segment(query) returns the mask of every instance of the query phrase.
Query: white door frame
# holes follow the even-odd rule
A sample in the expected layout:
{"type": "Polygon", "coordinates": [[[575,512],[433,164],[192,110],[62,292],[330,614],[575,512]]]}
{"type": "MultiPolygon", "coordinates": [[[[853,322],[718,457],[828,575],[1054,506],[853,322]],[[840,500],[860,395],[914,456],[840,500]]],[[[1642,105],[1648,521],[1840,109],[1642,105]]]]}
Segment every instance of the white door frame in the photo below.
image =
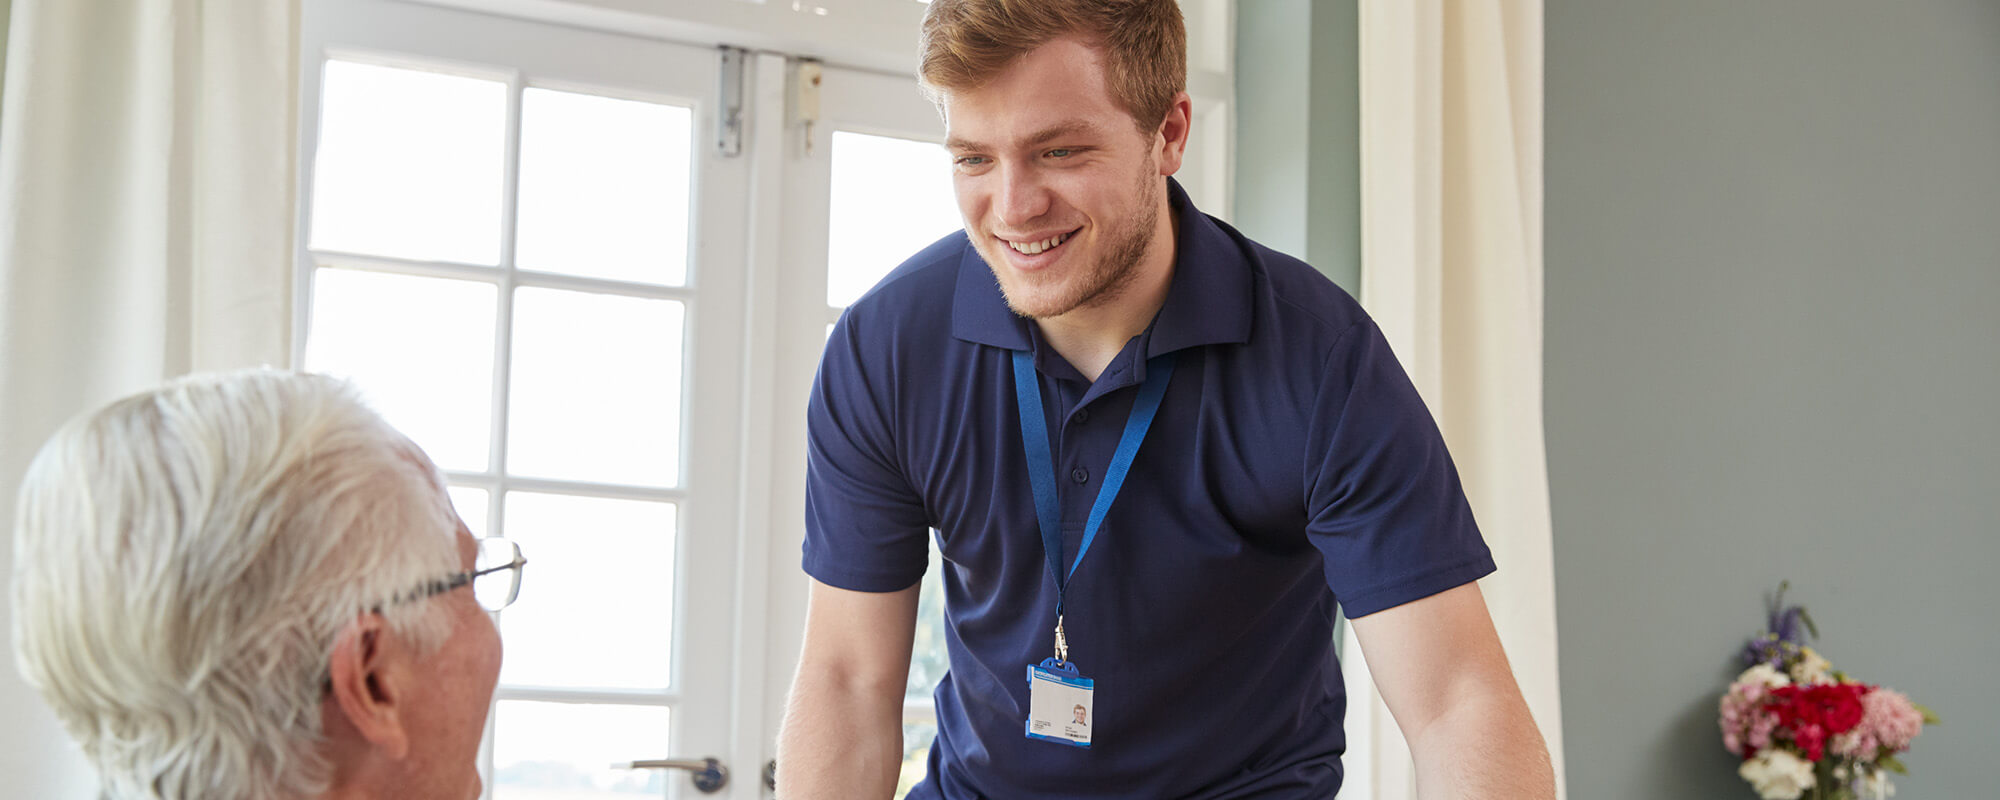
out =
{"type": "MultiPolygon", "coordinates": [[[[297,308],[294,365],[302,364],[311,301],[312,271],[327,258],[306,249],[320,98],[320,65],[329,55],[394,66],[422,66],[509,82],[508,156],[496,349],[494,451],[486,473],[454,474],[455,482],[492,489],[488,513],[495,526],[504,525],[501,490],[529,484],[504,474],[504,435],[511,290],[517,283],[579,289],[604,288],[608,282],[544,275],[521,276],[510,270],[521,92],[529,85],[673,102],[694,108],[690,266],[686,287],[649,290],[687,303],[680,488],[661,490],[678,504],[671,688],[666,692],[582,692],[504,686],[494,698],[671,705],[673,753],[606,753],[606,759],[720,756],[736,773],[722,798],[758,798],[760,753],[739,749],[738,697],[759,687],[735,667],[742,621],[736,570],[711,566],[740,564],[741,548],[764,539],[745,525],[743,510],[756,507],[745,491],[747,436],[754,428],[742,414],[751,396],[744,369],[749,247],[751,162],[718,154],[714,139],[719,54],[717,50],[386,0],[306,0],[302,17],[300,208],[297,224],[297,308]]],[[[472,277],[495,273],[492,268],[372,260],[397,271],[472,277]]],[[[570,485],[587,492],[619,494],[619,488],[570,485]]],[[[685,780],[670,775],[669,786],[681,786],[685,780]]]]}

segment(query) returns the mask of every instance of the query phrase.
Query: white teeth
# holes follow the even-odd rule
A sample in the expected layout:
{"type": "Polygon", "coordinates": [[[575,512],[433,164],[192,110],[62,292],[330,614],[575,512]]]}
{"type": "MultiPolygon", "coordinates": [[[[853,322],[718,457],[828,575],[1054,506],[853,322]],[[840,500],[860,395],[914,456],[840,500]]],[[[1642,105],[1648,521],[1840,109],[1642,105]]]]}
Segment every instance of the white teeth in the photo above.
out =
{"type": "Polygon", "coordinates": [[[1007,245],[1018,252],[1029,255],[1036,255],[1054,247],[1066,241],[1074,232],[1061,234],[1039,242],[1025,243],[1006,241],[1007,245]]]}

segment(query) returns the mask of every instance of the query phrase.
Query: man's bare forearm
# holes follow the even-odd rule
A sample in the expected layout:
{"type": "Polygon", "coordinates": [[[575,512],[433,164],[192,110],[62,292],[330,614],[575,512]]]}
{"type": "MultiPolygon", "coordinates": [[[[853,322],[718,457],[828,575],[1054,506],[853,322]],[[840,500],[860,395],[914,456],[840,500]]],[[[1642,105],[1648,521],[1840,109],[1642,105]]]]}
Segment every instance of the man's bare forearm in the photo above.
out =
{"type": "Polygon", "coordinates": [[[1410,744],[1417,770],[1417,796],[1422,800],[1555,800],[1555,777],[1544,741],[1524,703],[1515,692],[1497,692],[1457,705],[1425,728],[1410,744]]]}
{"type": "Polygon", "coordinates": [[[814,676],[802,672],[795,681],[778,742],[778,797],[790,799],[888,800],[895,790],[901,765],[902,747],[900,690],[884,703],[882,687],[861,687],[824,675],[814,676]]]}
{"type": "Polygon", "coordinates": [[[904,590],[887,593],[868,593],[837,588],[815,581],[810,586],[806,631],[779,741],[777,795],[790,800],[889,800],[894,793],[901,762],[901,714],[913,642],[918,588],[914,582],[904,590]]]}

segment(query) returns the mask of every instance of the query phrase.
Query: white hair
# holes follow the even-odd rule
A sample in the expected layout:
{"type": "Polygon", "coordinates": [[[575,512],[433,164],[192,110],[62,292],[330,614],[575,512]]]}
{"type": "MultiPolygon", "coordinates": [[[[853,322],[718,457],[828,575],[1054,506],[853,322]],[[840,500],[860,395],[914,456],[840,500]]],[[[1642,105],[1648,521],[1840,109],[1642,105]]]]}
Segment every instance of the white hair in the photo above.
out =
{"type": "Polygon", "coordinates": [[[332,775],[322,751],[322,709],[331,647],[340,629],[364,613],[380,611],[394,635],[408,638],[420,653],[436,649],[450,633],[450,616],[436,603],[395,601],[419,586],[462,568],[456,538],[457,522],[438,471],[416,446],[369,410],[350,386],[325,376],[256,370],[190,377],[122,400],[68,423],[37,453],[21,488],[15,534],[13,635],[19,671],[40,691],[98,768],[107,794],[119,798],[299,798],[320,795],[332,775]]]}

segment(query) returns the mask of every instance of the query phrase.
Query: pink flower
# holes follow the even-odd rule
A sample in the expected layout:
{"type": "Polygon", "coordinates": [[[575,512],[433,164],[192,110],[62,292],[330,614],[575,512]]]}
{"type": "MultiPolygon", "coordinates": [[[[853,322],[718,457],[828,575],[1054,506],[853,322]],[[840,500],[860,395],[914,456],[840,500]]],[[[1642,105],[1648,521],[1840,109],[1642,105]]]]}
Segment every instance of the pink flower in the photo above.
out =
{"type": "Polygon", "coordinates": [[[1849,732],[1833,737],[1830,748],[1837,754],[1845,757],[1872,760],[1882,748],[1894,752],[1907,751],[1913,738],[1920,732],[1923,725],[1923,717],[1906,695],[1889,689],[1878,689],[1863,697],[1863,717],[1857,726],[1849,732]]]}
{"type": "Polygon", "coordinates": [[[1770,746],[1773,732],[1781,721],[1776,712],[1766,707],[1766,701],[1770,694],[1769,684],[1747,671],[1719,701],[1719,722],[1725,746],[1731,753],[1748,760],[1770,746]]]}

